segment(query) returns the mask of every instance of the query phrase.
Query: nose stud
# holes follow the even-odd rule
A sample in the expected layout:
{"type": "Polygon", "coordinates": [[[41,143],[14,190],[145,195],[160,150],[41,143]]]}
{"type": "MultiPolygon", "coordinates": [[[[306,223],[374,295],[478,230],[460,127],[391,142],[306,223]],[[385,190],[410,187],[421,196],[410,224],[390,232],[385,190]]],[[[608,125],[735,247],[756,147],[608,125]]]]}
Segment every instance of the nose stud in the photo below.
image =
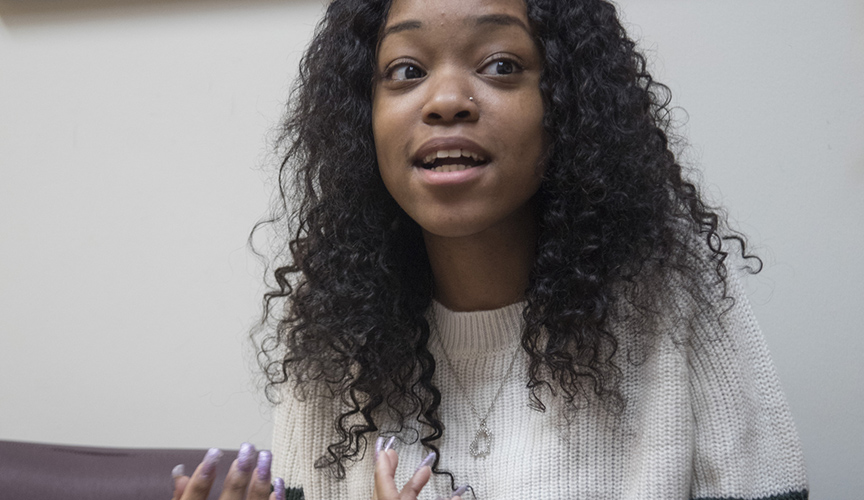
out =
{"type": "Polygon", "coordinates": [[[469,101],[472,101],[473,103],[474,99],[473,97],[469,97],[469,101]]]}

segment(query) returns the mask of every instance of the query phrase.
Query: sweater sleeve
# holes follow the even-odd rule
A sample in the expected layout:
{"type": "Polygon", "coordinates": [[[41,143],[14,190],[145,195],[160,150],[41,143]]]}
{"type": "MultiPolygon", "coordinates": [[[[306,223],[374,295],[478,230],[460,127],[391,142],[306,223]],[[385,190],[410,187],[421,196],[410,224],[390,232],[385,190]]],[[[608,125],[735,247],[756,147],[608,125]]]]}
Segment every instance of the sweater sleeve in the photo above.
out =
{"type": "Polygon", "coordinates": [[[764,339],[739,280],[730,274],[727,291],[735,303],[718,319],[696,321],[688,352],[690,379],[689,387],[694,423],[694,450],[691,498],[701,500],[723,499],[732,500],[806,500],[808,496],[806,475],[801,447],[793,421],[764,339]]]}

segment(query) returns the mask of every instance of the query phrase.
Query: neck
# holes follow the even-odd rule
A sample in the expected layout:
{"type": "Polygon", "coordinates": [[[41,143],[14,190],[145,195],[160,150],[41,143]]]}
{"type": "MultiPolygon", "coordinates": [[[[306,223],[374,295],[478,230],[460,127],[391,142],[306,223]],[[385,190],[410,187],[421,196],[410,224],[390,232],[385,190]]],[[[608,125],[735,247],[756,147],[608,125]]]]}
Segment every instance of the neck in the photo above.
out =
{"type": "Polygon", "coordinates": [[[497,309],[523,300],[529,281],[529,277],[534,261],[537,232],[534,217],[530,210],[525,210],[506,223],[489,228],[480,233],[462,237],[441,237],[424,231],[424,239],[434,279],[435,290],[434,297],[443,305],[452,311],[473,311],[497,309]]]}

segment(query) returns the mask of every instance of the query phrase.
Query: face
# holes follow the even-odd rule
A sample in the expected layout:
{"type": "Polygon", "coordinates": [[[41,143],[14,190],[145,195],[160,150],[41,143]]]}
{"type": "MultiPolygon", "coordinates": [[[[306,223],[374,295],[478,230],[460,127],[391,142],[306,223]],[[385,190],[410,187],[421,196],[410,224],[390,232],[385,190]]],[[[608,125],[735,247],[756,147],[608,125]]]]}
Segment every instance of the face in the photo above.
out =
{"type": "Polygon", "coordinates": [[[377,73],[373,102],[373,129],[380,173],[389,192],[408,215],[429,235],[460,238],[524,220],[529,200],[538,189],[542,174],[543,132],[542,128],[543,106],[539,83],[542,59],[531,33],[523,0],[394,0],[384,27],[377,58],[377,73]]]}

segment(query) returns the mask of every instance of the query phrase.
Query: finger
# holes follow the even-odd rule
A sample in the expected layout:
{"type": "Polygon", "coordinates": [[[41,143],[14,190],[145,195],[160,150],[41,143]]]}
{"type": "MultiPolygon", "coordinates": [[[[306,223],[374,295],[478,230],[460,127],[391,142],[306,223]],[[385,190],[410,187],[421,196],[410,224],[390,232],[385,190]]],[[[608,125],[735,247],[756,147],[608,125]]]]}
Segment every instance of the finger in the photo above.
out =
{"type": "Polygon", "coordinates": [[[171,473],[174,485],[172,497],[172,500],[179,500],[187,483],[189,478],[185,476],[185,468],[184,464],[178,464],[173,468],[171,473]]]}
{"type": "Polygon", "coordinates": [[[462,494],[466,493],[470,487],[468,484],[466,484],[459,487],[451,493],[450,497],[444,498],[446,497],[439,497],[435,500],[462,500],[462,494]]]}
{"type": "Polygon", "coordinates": [[[379,500],[376,487],[374,489],[374,484],[375,480],[374,475],[374,468],[376,464],[377,465],[380,455],[384,450],[385,437],[379,436],[376,440],[374,448],[373,463],[373,485],[372,500],[379,500]]]}
{"type": "Polygon", "coordinates": [[[438,455],[433,451],[428,454],[420,463],[415,470],[414,474],[404,486],[400,493],[400,499],[407,500],[413,500],[417,498],[423,488],[428,482],[431,476],[431,467],[438,455]]]}
{"type": "Polygon", "coordinates": [[[468,490],[470,485],[466,484],[457,488],[451,495],[451,500],[462,500],[462,496],[461,495],[465,494],[468,490]]]}
{"type": "Polygon", "coordinates": [[[252,476],[247,495],[247,500],[268,500],[271,495],[271,474],[272,454],[268,451],[261,451],[258,455],[257,464],[252,476]]]}
{"type": "Polygon", "coordinates": [[[206,454],[203,461],[196,469],[182,493],[181,500],[205,500],[207,497],[212,486],[215,476],[215,468],[224,453],[217,448],[211,448],[206,454]]]}
{"type": "Polygon", "coordinates": [[[395,483],[395,472],[398,465],[398,455],[395,450],[383,450],[379,455],[378,460],[375,465],[374,478],[374,492],[378,500],[394,500],[399,498],[399,493],[395,483]]]}
{"type": "Polygon", "coordinates": [[[187,485],[190,479],[187,475],[182,477],[175,478],[174,491],[172,496],[172,500],[180,500],[187,485]]]}
{"type": "Polygon", "coordinates": [[[377,463],[380,454],[384,451],[384,447],[385,439],[384,437],[379,436],[376,441],[374,452],[374,459],[373,464],[377,463]]]}
{"type": "Polygon", "coordinates": [[[245,498],[247,489],[250,483],[258,452],[252,444],[248,443],[243,443],[240,448],[237,458],[233,462],[225,479],[219,500],[241,500],[245,498]]]}
{"type": "Polygon", "coordinates": [[[268,500],[286,500],[286,493],[285,484],[283,479],[277,477],[273,482],[273,492],[270,496],[268,500]]]}
{"type": "Polygon", "coordinates": [[[172,500],[179,500],[181,497],[185,488],[189,481],[189,477],[185,476],[185,468],[183,464],[179,464],[172,469],[172,477],[174,482],[174,486],[172,500]]]}

